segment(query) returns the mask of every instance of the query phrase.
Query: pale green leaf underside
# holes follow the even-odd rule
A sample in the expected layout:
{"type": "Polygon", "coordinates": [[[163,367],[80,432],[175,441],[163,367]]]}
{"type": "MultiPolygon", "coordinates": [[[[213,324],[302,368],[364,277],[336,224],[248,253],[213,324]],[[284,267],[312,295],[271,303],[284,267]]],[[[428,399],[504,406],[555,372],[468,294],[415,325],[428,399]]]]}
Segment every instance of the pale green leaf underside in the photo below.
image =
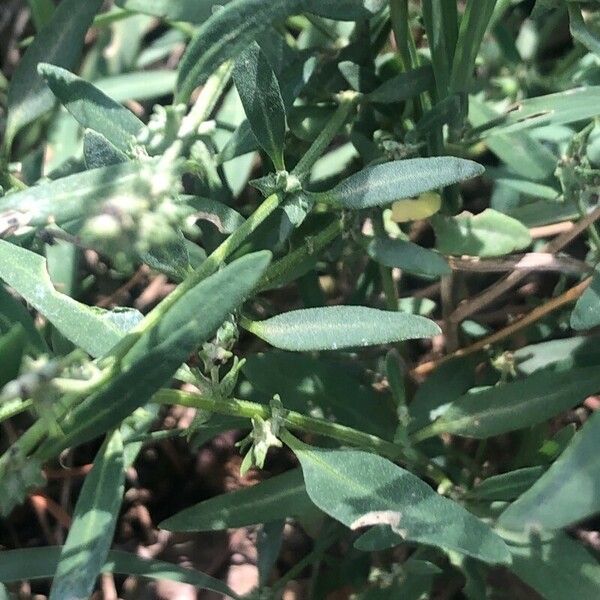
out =
{"type": "Polygon", "coordinates": [[[368,167],[344,180],[330,191],[317,194],[318,200],[344,209],[361,209],[377,206],[386,206],[394,201],[415,196],[424,192],[460,182],[482,174],[485,170],[481,165],[469,160],[452,157],[434,157],[399,160],[368,167]]]}
{"type": "Polygon", "coordinates": [[[253,333],[277,348],[296,351],[328,350],[384,344],[405,340],[432,337],[440,333],[440,329],[433,321],[416,315],[357,306],[334,306],[318,308],[303,309],[281,314],[266,320],[249,324],[247,328],[253,333]]]}

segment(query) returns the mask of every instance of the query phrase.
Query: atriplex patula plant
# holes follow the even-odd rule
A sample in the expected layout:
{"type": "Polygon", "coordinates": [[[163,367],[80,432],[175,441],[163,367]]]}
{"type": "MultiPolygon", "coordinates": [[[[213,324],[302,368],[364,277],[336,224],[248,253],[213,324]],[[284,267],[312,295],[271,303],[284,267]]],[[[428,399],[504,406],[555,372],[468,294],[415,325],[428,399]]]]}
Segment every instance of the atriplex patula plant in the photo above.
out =
{"type": "Polygon", "coordinates": [[[193,451],[224,430],[251,430],[239,443],[242,473],[265,468],[284,453],[298,466],[258,484],[190,506],[159,524],[167,531],[205,531],[260,524],[257,597],[280,598],[290,581],[308,577],[307,597],[324,598],[343,589],[357,598],[428,598],[443,588],[446,597],[515,597],[517,578],[548,600],[598,597],[600,570],[593,550],[576,540],[574,525],[600,512],[600,415],[573,409],[600,390],[600,356],[592,329],[600,324],[598,202],[600,167],[600,46],[598,2],[493,0],[117,0],[28,0],[33,36],[21,38],[22,57],[0,81],[4,132],[0,165],[0,420],[3,424],[0,463],[0,510],[6,520],[36,492],[52,496],[46,470],[83,447],[96,453],[72,511],[72,522],[63,545],[2,550],[0,562],[0,598],[22,579],[51,579],[50,599],[87,598],[102,571],[183,581],[236,599],[236,591],[207,574],[123,552],[113,544],[129,470],[145,446],[175,435],[193,451]],[[100,307],[101,291],[129,285],[140,274],[161,274],[175,285],[146,315],[129,306],[100,307]],[[315,538],[312,551],[283,574],[275,569],[287,519],[315,538]],[[159,427],[172,404],[198,409],[186,430],[159,427]],[[566,414],[579,418],[580,430],[564,419],[566,414]]]}

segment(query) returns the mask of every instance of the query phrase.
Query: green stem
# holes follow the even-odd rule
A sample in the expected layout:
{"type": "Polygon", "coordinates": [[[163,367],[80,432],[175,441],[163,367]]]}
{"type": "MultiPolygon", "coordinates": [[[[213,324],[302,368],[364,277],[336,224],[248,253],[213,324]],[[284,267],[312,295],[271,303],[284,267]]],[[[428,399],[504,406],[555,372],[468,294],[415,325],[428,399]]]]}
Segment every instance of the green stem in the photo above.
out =
{"type": "Polygon", "coordinates": [[[10,402],[6,403],[4,407],[0,408],[0,422],[4,421],[33,407],[33,400],[25,400],[23,401],[16,401],[12,406],[10,402]],[[8,409],[7,407],[10,405],[8,409]]]}
{"type": "Polygon", "coordinates": [[[343,230],[343,224],[341,220],[337,219],[314,236],[306,238],[304,244],[271,265],[265,273],[258,287],[259,292],[275,287],[287,281],[291,274],[295,274],[296,270],[308,257],[317,255],[335,239],[340,235],[343,230]]]}
{"type": "Polygon", "coordinates": [[[432,437],[434,437],[440,433],[437,426],[436,422],[433,422],[410,435],[410,439],[411,443],[416,444],[421,442],[432,437]]]}
{"type": "MultiPolygon", "coordinates": [[[[331,438],[341,443],[373,452],[393,460],[413,465],[419,469],[423,475],[431,478],[440,487],[448,488],[451,484],[446,474],[426,457],[414,449],[410,450],[411,457],[407,457],[401,447],[378,437],[340,424],[304,415],[294,411],[286,411],[282,423],[287,429],[331,438]]],[[[249,419],[260,417],[265,420],[271,418],[271,408],[266,405],[233,398],[225,400],[172,389],[162,389],[154,395],[153,402],[161,404],[177,404],[206,410],[210,412],[249,419]]]]}
{"type": "MultiPolygon", "coordinates": [[[[397,311],[399,298],[397,287],[393,279],[392,269],[381,264],[378,265],[382,287],[386,301],[386,305],[389,310],[397,311]]],[[[383,213],[373,215],[373,223],[374,231],[377,237],[386,238],[387,236],[384,226],[383,219],[383,213]]]]}
{"type": "Polygon", "coordinates": [[[233,61],[228,61],[221,65],[211,77],[207,81],[194,104],[188,113],[183,119],[177,137],[184,138],[195,133],[200,125],[209,118],[218,100],[221,96],[231,77],[233,66],[233,61]]]}
{"type": "MultiPolygon", "coordinates": [[[[595,223],[590,223],[587,229],[590,237],[590,240],[594,248],[595,259],[597,260],[600,256],[600,235],[597,228],[595,223]]],[[[583,198],[585,192],[581,191],[583,192],[576,194],[576,202],[580,215],[582,219],[586,217],[588,213],[583,198]]]]}
{"type": "MultiPolygon", "coordinates": [[[[402,450],[394,444],[371,434],[365,433],[343,425],[308,416],[292,411],[287,411],[283,420],[284,425],[292,430],[326,436],[346,444],[372,450],[393,459],[400,459],[402,450]]],[[[271,417],[271,408],[267,405],[236,399],[223,400],[177,390],[164,389],[154,394],[153,401],[162,404],[176,404],[198,408],[215,413],[251,419],[260,417],[266,420],[271,417]]]]}
{"type": "Polygon", "coordinates": [[[320,158],[336,135],[345,123],[350,113],[358,101],[360,96],[359,92],[347,91],[339,94],[339,105],[334,114],[293,170],[292,174],[302,181],[306,178],[315,162],[320,158]]]}

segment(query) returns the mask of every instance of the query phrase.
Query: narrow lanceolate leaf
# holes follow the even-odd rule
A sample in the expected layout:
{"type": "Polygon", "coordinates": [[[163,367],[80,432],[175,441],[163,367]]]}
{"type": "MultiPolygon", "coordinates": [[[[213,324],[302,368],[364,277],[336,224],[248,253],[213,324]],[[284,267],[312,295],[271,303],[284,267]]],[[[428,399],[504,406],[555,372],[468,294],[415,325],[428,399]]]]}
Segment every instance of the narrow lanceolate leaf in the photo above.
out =
{"type": "Polygon", "coordinates": [[[357,306],[336,306],[298,310],[284,313],[260,322],[250,322],[245,326],[248,330],[277,348],[295,351],[334,350],[351,347],[377,345],[406,340],[432,337],[440,333],[440,329],[433,321],[416,315],[357,306]]]}
{"type": "Polygon", "coordinates": [[[500,134],[506,134],[529,128],[569,123],[588,119],[600,114],[600,86],[583,87],[538,97],[523,100],[508,109],[506,113],[483,124],[473,130],[474,136],[485,137],[500,134]]]}
{"type": "Polygon", "coordinates": [[[73,514],[74,520],[60,555],[56,573],[48,600],[62,600],[66,598],[74,600],[84,600],[89,597],[95,587],[95,582],[106,559],[112,540],[124,490],[125,475],[123,457],[123,445],[120,432],[116,429],[98,452],[92,469],[86,478],[82,488],[73,514]]]}
{"type": "Polygon", "coordinates": [[[127,163],[87,171],[29,188],[20,192],[9,194],[0,198],[0,214],[11,211],[21,226],[40,227],[52,222],[59,225],[92,214],[95,209],[95,204],[108,199],[113,195],[122,193],[135,192],[140,183],[140,163],[131,161],[127,163]]]}
{"type": "Polygon", "coordinates": [[[573,438],[568,447],[537,482],[504,511],[498,522],[500,527],[513,530],[529,530],[533,528],[549,530],[560,529],[600,512],[600,452],[598,452],[598,443],[600,439],[600,412],[595,412],[573,438]]]}
{"type": "MultiPolygon", "coordinates": [[[[240,599],[226,584],[202,572],[162,561],[145,559],[133,554],[112,549],[108,554],[107,558],[100,571],[124,575],[144,577],[156,580],[167,580],[190,584],[197,587],[211,590],[230,598],[240,599]]],[[[0,566],[0,581],[7,583],[17,582],[25,579],[29,580],[50,579],[55,573],[61,552],[61,546],[48,546],[44,547],[3,551],[0,566]]]]}
{"type": "Polygon", "coordinates": [[[375,525],[389,525],[397,536],[398,544],[405,540],[434,546],[468,555],[492,564],[510,562],[510,554],[504,542],[485,524],[458,504],[439,495],[420,479],[408,471],[377,455],[355,450],[335,450],[310,447],[286,433],[284,440],[288,443],[300,461],[309,498],[323,511],[352,529],[375,525]]]}
{"type": "Polygon", "coordinates": [[[391,204],[395,200],[415,196],[421,193],[452,184],[480,175],[484,172],[484,167],[472,161],[453,157],[436,157],[432,158],[422,158],[394,161],[366,168],[351,176],[329,191],[317,194],[318,200],[344,209],[360,209],[391,204]]]}
{"type": "MultiPolygon", "coordinates": [[[[600,373],[597,367],[588,367],[557,373],[537,372],[523,380],[501,385],[476,393],[467,394],[454,401],[438,420],[429,427],[430,435],[444,432],[481,439],[524,428],[544,421],[580,403],[588,396],[600,390],[600,373]]],[[[430,437],[421,436],[417,432],[416,437],[430,437]]]]}
{"type": "Polygon", "coordinates": [[[433,277],[437,277],[450,274],[451,270],[445,259],[437,253],[406,240],[383,238],[376,238],[369,243],[368,254],[378,263],[388,267],[397,267],[406,272],[433,277]]]}
{"type": "Polygon", "coordinates": [[[544,468],[540,466],[532,466],[519,469],[506,473],[489,477],[473,488],[469,493],[469,497],[477,500],[502,501],[512,501],[532,486],[540,477],[544,473],[544,468]]]}
{"type": "Polygon", "coordinates": [[[136,324],[141,318],[140,312],[133,309],[109,311],[87,306],[55,290],[48,274],[45,259],[39,255],[0,239],[0,277],[46,318],[69,340],[93,356],[101,356],[119,341],[128,329],[136,324]]]}
{"type": "Polygon", "coordinates": [[[244,256],[203,281],[180,298],[157,324],[142,336],[126,356],[123,363],[124,370],[104,387],[87,398],[72,411],[60,424],[62,435],[49,437],[36,452],[44,460],[54,456],[66,447],[77,445],[94,438],[115,427],[136,409],[145,404],[158,389],[168,383],[178,368],[198,346],[209,339],[223,322],[251,292],[260,279],[270,259],[270,253],[265,251],[244,256]]]}
{"type": "Polygon", "coordinates": [[[465,12],[461,20],[459,33],[454,56],[450,78],[450,92],[456,92],[465,91],[472,76],[477,55],[497,0],[467,0],[465,12]]]}
{"type": "Polygon", "coordinates": [[[58,6],[49,22],[36,36],[19,63],[12,77],[8,94],[8,115],[4,143],[4,147],[9,149],[16,133],[23,127],[52,107],[54,97],[37,71],[38,63],[45,61],[67,68],[73,68],[79,59],[85,35],[96,13],[102,5],[102,0],[91,0],[84,2],[77,0],[63,0],[58,6]]]}
{"type": "Polygon", "coordinates": [[[284,170],[283,150],[286,124],[284,104],[277,79],[266,57],[257,43],[253,42],[242,54],[236,62],[233,74],[236,87],[252,130],[259,144],[269,156],[277,170],[284,170]]]}
{"type": "Polygon", "coordinates": [[[432,67],[427,65],[400,74],[384,82],[378,87],[366,95],[366,99],[371,102],[382,103],[400,102],[418,95],[431,89],[435,84],[432,67]]]}
{"type": "Polygon", "coordinates": [[[64,69],[42,62],[38,67],[38,72],[44,79],[56,97],[82,126],[100,133],[111,143],[123,152],[130,152],[135,142],[135,137],[142,129],[144,125],[133,113],[113,100],[93,85],[64,69]]]}
{"type": "Polygon", "coordinates": [[[201,26],[187,48],[180,64],[177,82],[176,102],[187,102],[196,87],[203,84],[212,73],[225,61],[240,54],[256,37],[270,27],[273,21],[283,19],[290,15],[297,14],[303,10],[306,0],[273,0],[269,2],[262,0],[233,0],[215,14],[201,26]]]}
{"type": "Polygon", "coordinates": [[[291,517],[298,517],[311,511],[313,506],[306,493],[302,472],[297,468],[252,486],[240,489],[230,493],[214,497],[187,508],[161,523],[160,528],[172,531],[204,531],[243,527],[291,517]]]}
{"type": "Polygon", "coordinates": [[[523,249],[529,246],[531,242],[531,237],[528,229],[517,220],[492,209],[487,209],[476,215],[466,212],[453,217],[444,217],[438,214],[431,218],[436,237],[436,249],[443,254],[450,255],[466,255],[484,257],[490,257],[499,256],[523,249]]]}
{"type": "Polygon", "coordinates": [[[570,322],[571,327],[576,330],[583,330],[592,328],[600,324],[600,272],[596,272],[589,287],[584,292],[577,302],[571,315],[570,322]]]}

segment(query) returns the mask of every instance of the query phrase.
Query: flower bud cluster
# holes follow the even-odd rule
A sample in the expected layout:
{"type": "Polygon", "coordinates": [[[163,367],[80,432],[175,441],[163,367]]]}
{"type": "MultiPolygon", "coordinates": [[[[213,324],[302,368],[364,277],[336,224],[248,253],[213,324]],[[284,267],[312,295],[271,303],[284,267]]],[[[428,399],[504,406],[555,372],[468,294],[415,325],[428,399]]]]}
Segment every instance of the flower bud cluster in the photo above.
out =
{"type": "Polygon", "coordinates": [[[142,159],[142,166],[135,182],[128,191],[111,196],[104,202],[100,204],[98,212],[87,220],[80,233],[82,241],[112,259],[115,267],[120,270],[130,271],[138,260],[140,255],[162,247],[177,238],[179,227],[185,219],[187,212],[177,199],[182,190],[180,173],[181,175],[180,143],[174,143],[160,159],[142,159]]]}

